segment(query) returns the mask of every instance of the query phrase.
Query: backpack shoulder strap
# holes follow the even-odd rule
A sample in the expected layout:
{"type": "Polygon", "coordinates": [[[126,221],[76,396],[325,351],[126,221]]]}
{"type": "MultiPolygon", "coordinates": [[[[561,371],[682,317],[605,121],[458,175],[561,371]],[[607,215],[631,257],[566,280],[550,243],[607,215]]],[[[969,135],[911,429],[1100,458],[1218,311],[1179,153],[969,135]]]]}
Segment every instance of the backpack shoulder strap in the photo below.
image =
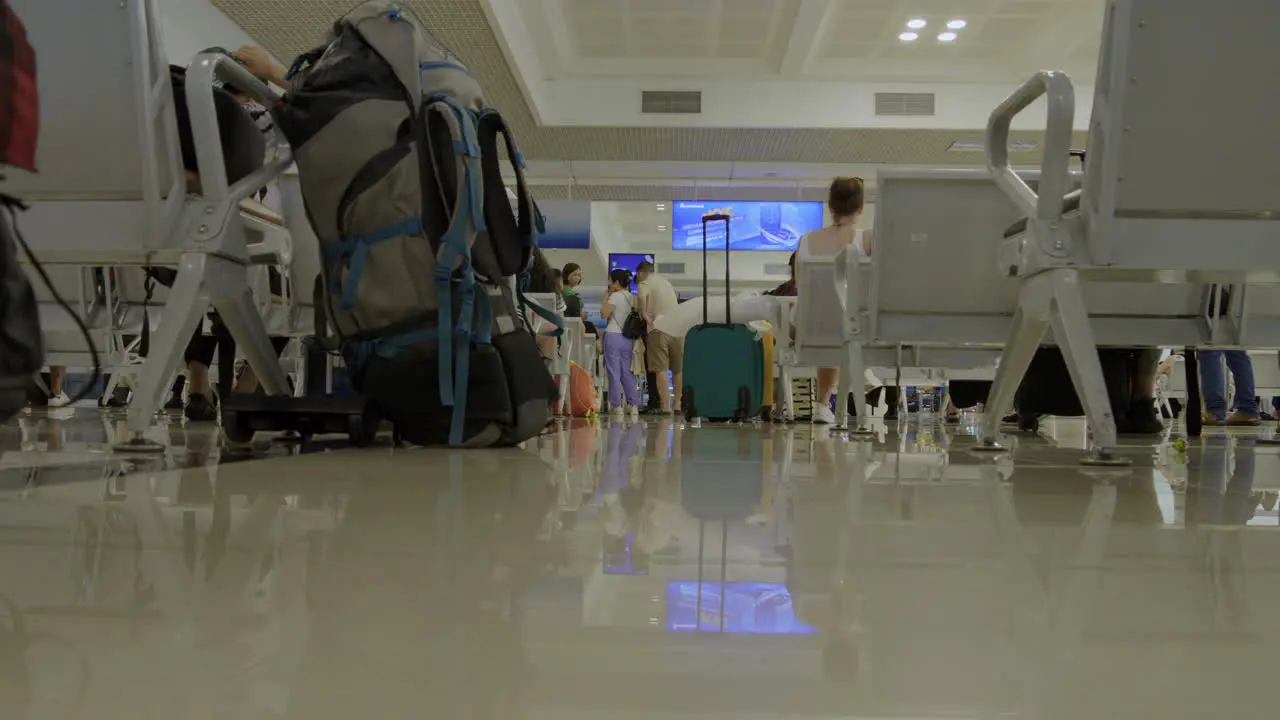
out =
{"type": "Polygon", "coordinates": [[[497,110],[487,109],[479,113],[477,124],[477,142],[480,148],[484,189],[484,206],[487,228],[496,245],[503,274],[515,274],[528,268],[532,260],[532,253],[536,243],[535,227],[543,223],[530,196],[525,176],[526,162],[506,121],[497,110]],[[500,166],[498,143],[499,135],[503,138],[516,181],[517,208],[513,211],[507,199],[500,166]],[[512,247],[517,242],[521,248],[517,268],[510,262],[503,263],[501,248],[512,247]]]}

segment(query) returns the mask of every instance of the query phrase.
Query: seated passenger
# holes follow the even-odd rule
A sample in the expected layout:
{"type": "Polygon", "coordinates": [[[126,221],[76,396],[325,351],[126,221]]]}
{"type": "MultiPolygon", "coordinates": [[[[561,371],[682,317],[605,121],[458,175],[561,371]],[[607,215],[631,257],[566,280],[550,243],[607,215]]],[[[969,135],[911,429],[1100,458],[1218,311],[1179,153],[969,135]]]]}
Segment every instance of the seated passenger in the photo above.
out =
{"type": "MultiPolygon", "coordinates": [[[[560,276],[560,271],[551,267],[540,249],[535,248],[528,286],[525,293],[554,294],[554,306],[546,308],[561,317],[565,317],[565,303],[563,295],[563,286],[560,276]]],[[[555,330],[554,325],[530,310],[528,319],[535,334],[537,343],[544,358],[551,358],[556,356],[558,348],[557,337],[541,334],[555,330]]]]}
{"type": "MultiPolygon", "coordinates": [[[[267,135],[275,136],[268,119],[264,130],[262,119],[254,120],[252,109],[244,106],[249,99],[233,87],[224,87],[213,94],[228,183],[235,183],[262,167],[267,150],[267,135]]],[[[220,384],[226,392],[235,352],[231,337],[215,313],[211,313],[212,333],[206,336],[198,327],[184,354],[189,390],[184,414],[191,421],[208,421],[216,419],[214,395],[208,371],[219,345],[223,345],[224,378],[229,378],[220,384]]],[[[183,167],[187,175],[188,192],[198,193],[202,190],[185,89],[185,68],[170,66],[183,167]]],[[[234,391],[251,392],[257,389],[257,378],[250,367],[242,376],[234,391]]],[[[173,271],[160,268],[151,272],[157,281],[170,286],[177,275],[173,271]]],[[[180,377],[174,384],[174,397],[167,407],[181,406],[183,383],[180,377]]],[[[270,277],[272,294],[282,293],[282,278],[277,270],[270,277]]],[[[278,357],[288,342],[287,337],[272,337],[272,344],[278,357]]]]}
{"type": "Polygon", "coordinates": [[[1259,406],[1255,393],[1254,373],[1251,359],[1245,350],[1199,350],[1197,354],[1200,365],[1199,369],[1204,403],[1203,422],[1208,425],[1257,426],[1261,423],[1259,406]],[[1228,417],[1227,378],[1223,371],[1224,360],[1235,385],[1234,401],[1231,413],[1228,417]]]}
{"type": "MultiPolygon", "coordinates": [[[[832,217],[832,224],[825,228],[804,234],[800,240],[798,253],[800,257],[834,257],[846,246],[852,244],[861,256],[869,256],[873,249],[871,232],[855,228],[863,209],[864,195],[862,178],[838,177],[829,186],[828,208],[832,217]]],[[[838,368],[819,368],[815,388],[813,422],[819,424],[833,424],[835,419],[831,401],[838,387],[838,368]]],[[[797,283],[798,294],[806,291],[797,283]]]]}

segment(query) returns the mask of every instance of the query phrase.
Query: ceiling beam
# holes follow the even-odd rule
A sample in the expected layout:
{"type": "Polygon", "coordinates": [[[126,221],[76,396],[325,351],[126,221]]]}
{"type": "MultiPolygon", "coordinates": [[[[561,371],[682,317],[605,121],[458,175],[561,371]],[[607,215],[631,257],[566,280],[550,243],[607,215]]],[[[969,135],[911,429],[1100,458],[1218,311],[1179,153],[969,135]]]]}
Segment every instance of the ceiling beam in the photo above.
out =
{"type": "Polygon", "coordinates": [[[816,53],[818,44],[821,39],[824,25],[834,11],[835,3],[831,0],[802,0],[790,34],[787,40],[779,71],[780,75],[799,75],[806,71],[816,53]]]}

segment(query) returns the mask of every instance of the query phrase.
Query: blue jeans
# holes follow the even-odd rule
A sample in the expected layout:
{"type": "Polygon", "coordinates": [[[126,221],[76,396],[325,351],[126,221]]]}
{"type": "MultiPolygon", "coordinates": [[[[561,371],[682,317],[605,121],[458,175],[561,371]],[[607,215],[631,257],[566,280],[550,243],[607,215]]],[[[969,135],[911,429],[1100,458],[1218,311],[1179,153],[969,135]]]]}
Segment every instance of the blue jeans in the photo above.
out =
{"type": "Polygon", "coordinates": [[[1252,363],[1246,352],[1241,350],[1202,350],[1198,352],[1202,390],[1206,412],[1219,420],[1227,418],[1228,410],[1226,397],[1227,385],[1222,363],[1224,359],[1235,381],[1234,410],[1251,417],[1259,417],[1259,410],[1255,393],[1255,384],[1252,363]]]}

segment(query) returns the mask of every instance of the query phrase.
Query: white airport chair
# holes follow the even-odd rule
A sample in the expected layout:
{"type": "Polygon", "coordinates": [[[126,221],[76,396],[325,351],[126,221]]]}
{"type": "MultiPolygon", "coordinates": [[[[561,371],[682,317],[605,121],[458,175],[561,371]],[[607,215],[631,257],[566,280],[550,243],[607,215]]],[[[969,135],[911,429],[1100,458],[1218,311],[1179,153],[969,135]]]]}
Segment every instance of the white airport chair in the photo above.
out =
{"type": "Polygon", "coordinates": [[[1126,345],[1280,347],[1280,323],[1274,303],[1255,303],[1251,285],[1280,283],[1280,170],[1273,153],[1258,151],[1275,145],[1271,124],[1257,120],[1280,114],[1280,99],[1273,93],[1239,93],[1238,88],[1268,87],[1280,62],[1280,49],[1269,32],[1280,20],[1280,5],[1259,0],[1234,4],[1231,12],[1194,0],[1107,0],[1082,192],[1068,196],[1068,166],[1074,108],[1074,87],[1065,73],[1039,72],[995,110],[990,119],[986,142],[989,173],[1027,222],[1025,232],[1015,233],[1001,246],[999,265],[1015,281],[1019,304],[983,425],[983,444],[994,445],[998,423],[1046,330],[1052,326],[1096,435],[1102,460],[1108,460],[1116,435],[1096,350],[1107,342],[1098,333],[1097,289],[1113,283],[1130,284],[1132,297],[1148,296],[1164,283],[1233,283],[1233,306],[1222,319],[1204,307],[1189,314],[1197,332],[1185,333],[1173,323],[1139,322],[1154,338],[1130,338],[1126,345]],[[1033,189],[1010,167],[1007,146],[1012,119],[1043,95],[1049,108],[1039,189],[1033,189]]]}
{"type": "Polygon", "coordinates": [[[268,106],[272,101],[270,90],[225,56],[200,55],[188,67],[186,90],[203,189],[200,198],[186,195],[167,60],[160,41],[161,24],[156,0],[123,0],[113,3],[84,3],[77,0],[15,0],[12,4],[39,55],[38,78],[42,103],[38,175],[12,170],[5,189],[29,202],[31,208],[19,221],[37,259],[44,265],[115,266],[169,265],[180,269],[166,306],[166,321],[159,327],[128,416],[133,437],[123,448],[142,452],[159,449],[143,438],[192,333],[208,308],[215,307],[271,394],[283,394],[287,387],[246,279],[258,249],[249,244],[238,206],[290,164],[287,150],[252,175],[228,185],[213,99],[214,78],[228,80],[268,106]],[[85,82],[85,68],[92,68],[93,82],[85,82]]]}
{"type": "MultiPolygon", "coordinates": [[[[872,431],[866,423],[868,416],[861,388],[865,372],[860,344],[846,339],[858,335],[857,329],[846,327],[847,314],[843,312],[844,303],[837,289],[837,262],[835,257],[797,254],[795,271],[800,291],[798,298],[778,297],[778,309],[774,324],[778,331],[775,340],[775,351],[778,357],[784,402],[784,416],[795,418],[794,398],[790,390],[796,368],[834,367],[839,369],[837,413],[835,431],[849,431],[846,397],[856,381],[859,392],[854,393],[857,424],[853,431],[864,436],[872,431]]],[[[826,398],[815,397],[814,403],[826,402],[826,398]]]]}
{"type": "MultiPolygon", "coordinates": [[[[966,342],[961,335],[948,334],[954,305],[944,293],[968,284],[967,277],[944,272],[951,266],[945,261],[935,261],[931,250],[897,241],[898,226],[889,221],[888,241],[881,243],[882,230],[877,232],[876,251],[868,261],[849,248],[834,257],[797,257],[797,273],[803,287],[815,287],[815,292],[802,291],[798,299],[781,298],[777,322],[781,339],[789,336],[793,313],[797,332],[790,348],[779,342],[779,363],[786,383],[799,366],[841,367],[841,398],[863,378],[868,367],[875,375],[893,379],[884,384],[898,386],[943,387],[951,380],[991,380],[999,347],[966,342]],[[929,277],[930,293],[920,293],[917,276],[923,270],[929,277]]],[[[866,429],[868,418],[859,387],[854,395],[859,428],[866,429]]],[[[895,199],[901,178],[908,178],[915,190],[916,174],[896,175],[886,169],[886,177],[894,177],[895,199]]],[[[891,205],[887,212],[877,209],[882,218],[906,211],[907,206],[891,205]]],[[[978,170],[970,178],[979,183],[986,181],[978,170]]],[[[988,185],[987,194],[1000,200],[993,186],[988,185]]],[[[934,238],[951,248],[950,237],[934,238]]],[[[837,429],[846,425],[843,413],[837,420],[837,429]]],[[[924,175],[923,181],[931,184],[933,175],[924,175]]],[[[946,226],[946,216],[935,218],[946,226]]]]}
{"type": "MultiPolygon", "coordinates": [[[[871,305],[867,315],[868,344],[910,348],[921,353],[920,365],[988,371],[1010,336],[1010,328],[1021,321],[1019,283],[1006,264],[991,261],[994,241],[1021,215],[1016,205],[982,169],[902,169],[885,169],[878,177],[877,227],[871,305]]],[[[1111,412],[1098,361],[1097,347],[1195,346],[1207,340],[1206,289],[1199,285],[1149,283],[1125,279],[1114,282],[1089,282],[1087,294],[1078,295],[1080,323],[1053,327],[1050,332],[1036,335],[1021,369],[1012,378],[1007,397],[996,395],[1000,378],[1008,376],[1007,349],[996,373],[997,382],[986,405],[983,446],[995,448],[1000,415],[1006,411],[1032,353],[1042,344],[1060,344],[1070,363],[1092,363],[1098,383],[1088,383],[1081,395],[1100,449],[1115,447],[1114,422],[1106,424],[1111,412]],[[1082,331],[1091,335],[1086,351],[1061,340],[1065,335],[1074,340],[1082,331]]],[[[1069,311],[1055,298],[1055,312],[1069,311]]],[[[1024,176],[1034,183],[1035,172],[1024,176]]]]}

